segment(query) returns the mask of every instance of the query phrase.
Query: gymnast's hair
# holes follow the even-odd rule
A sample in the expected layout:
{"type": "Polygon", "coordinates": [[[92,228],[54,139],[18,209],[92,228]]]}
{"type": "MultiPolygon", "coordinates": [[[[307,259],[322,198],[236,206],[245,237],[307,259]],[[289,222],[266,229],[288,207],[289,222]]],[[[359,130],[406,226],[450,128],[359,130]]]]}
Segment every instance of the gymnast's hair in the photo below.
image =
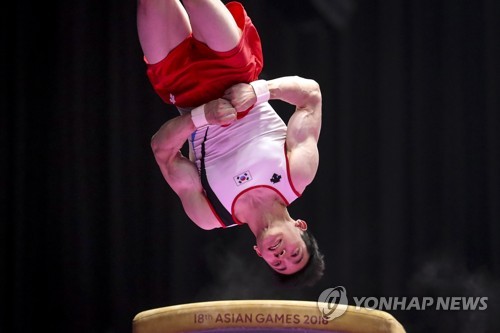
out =
{"type": "Polygon", "coordinates": [[[323,276],[325,267],[324,256],[319,250],[317,242],[314,236],[308,231],[304,231],[302,236],[310,257],[306,265],[299,271],[293,274],[287,275],[276,272],[277,279],[280,285],[291,287],[307,287],[312,286],[318,282],[323,276]]]}

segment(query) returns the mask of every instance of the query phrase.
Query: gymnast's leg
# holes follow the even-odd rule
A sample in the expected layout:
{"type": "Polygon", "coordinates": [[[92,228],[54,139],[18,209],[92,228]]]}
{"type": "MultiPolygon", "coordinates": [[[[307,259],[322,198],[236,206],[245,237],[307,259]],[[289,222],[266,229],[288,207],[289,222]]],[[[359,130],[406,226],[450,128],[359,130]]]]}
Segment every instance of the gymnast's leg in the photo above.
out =
{"type": "Polygon", "coordinates": [[[139,39],[146,61],[150,64],[156,63],[164,59],[170,51],[178,45],[190,35],[192,31],[188,15],[179,0],[138,0],[137,5],[137,26],[139,39]]]}
{"type": "Polygon", "coordinates": [[[237,46],[240,40],[242,33],[231,14],[224,4],[219,0],[183,0],[183,3],[189,15],[194,38],[208,45],[212,50],[220,52],[228,51],[237,46]]]}

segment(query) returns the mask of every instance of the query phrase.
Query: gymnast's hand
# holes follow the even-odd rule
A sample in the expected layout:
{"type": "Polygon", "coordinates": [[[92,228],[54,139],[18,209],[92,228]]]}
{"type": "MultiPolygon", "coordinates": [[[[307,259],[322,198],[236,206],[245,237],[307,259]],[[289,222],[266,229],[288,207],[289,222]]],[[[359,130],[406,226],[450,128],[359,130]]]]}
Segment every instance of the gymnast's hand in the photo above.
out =
{"type": "Polygon", "coordinates": [[[237,112],[243,112],[249,109],[255,104],[256,100],[256,96],[254,90],[250,84],[242,83],[234,85],[225,91],[224,98],[228,100],[233,105],[237,112]]]}
{"type": "Polygon", "coordinates": [[[205,105],[205,116],[209,124],[216,125],[228,125],[233,122],[236,118],[237,113],[235,109],[229,101],[225,99],[220,98],[209,102],[205,105]]]}

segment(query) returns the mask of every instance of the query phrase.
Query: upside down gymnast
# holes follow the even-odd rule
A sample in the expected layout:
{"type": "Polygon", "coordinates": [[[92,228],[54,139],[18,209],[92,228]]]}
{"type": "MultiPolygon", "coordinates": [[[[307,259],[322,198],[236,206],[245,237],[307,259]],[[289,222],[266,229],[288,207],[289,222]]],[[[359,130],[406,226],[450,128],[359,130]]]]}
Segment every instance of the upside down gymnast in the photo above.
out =
{"type": "Polygon", "coordinates": [[[322,98],[319,85],[314,80],[291,76],[267,80],[258,79],[264,65],[260,37],[241,3],[233,1],[225,4],[218,0],[144,0],[138,0],[137,15],[138,33],[146,64],[146,73],[153,87],[164,102],[176,106],[181,114],[164,123],[151,139],[151,147],[164,179],[179,197],[187,216],[201,228],[206,230],[246,225],[255,236],[256,242],[253,250],[275,271],[282,282],[297,285],[312,285],[320,279],[324,270],[324,259],[313,236],[304,220],[291,218],[287,207],[298,198],[314,179],[319,165],[318,143],[321,127],[322,98]],[[296,107],[286,125],[269,103],[268,100],[281,100],[296,107]],[[189,157],[183,156],[181,149],[187,142],[189,146],[189,157]]]}

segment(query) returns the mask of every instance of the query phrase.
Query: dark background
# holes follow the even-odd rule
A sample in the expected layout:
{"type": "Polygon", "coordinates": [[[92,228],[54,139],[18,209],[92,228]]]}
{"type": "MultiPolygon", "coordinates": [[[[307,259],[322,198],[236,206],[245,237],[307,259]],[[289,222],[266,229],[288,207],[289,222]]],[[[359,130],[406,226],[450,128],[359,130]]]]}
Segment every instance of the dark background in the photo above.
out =
{"type": "MultiPolygon", "coordinates": [[[[297,74],[320,82],[324,100],[319,172],[305,194],[290,207],[292,217],[306,219],[327,259],[326,275],[317,286],[300,290],[284,290],[269,284],[266,267],[254,256],[252,234],[246,227],[209,231],[198,229],[184,214],[178,199],[162,178],[149,146],[150,136],[176,112],[160,101],[148,82],[135,27],[135,1],[74,0],[70,1],[12,1],[2,9],[1,47],[0,180],[0,332],[33,332],[43,328],[53,332],[131,332],[131,321],[139,311],[176,304],[225,299],[295,299],[315,301],[324,289],[341,285],[347,289],[348,296],[403,297],[472,296],[489,297],[487,311],[389,311],[411,332],[499,332],[500,252],[500,3],[495,0],[303,0],[243,1],[260,33],[265,55],[264,79],[297,74]]],[[[286,120],[292,110],[286,104],[272,103],[286,120]]]]}

